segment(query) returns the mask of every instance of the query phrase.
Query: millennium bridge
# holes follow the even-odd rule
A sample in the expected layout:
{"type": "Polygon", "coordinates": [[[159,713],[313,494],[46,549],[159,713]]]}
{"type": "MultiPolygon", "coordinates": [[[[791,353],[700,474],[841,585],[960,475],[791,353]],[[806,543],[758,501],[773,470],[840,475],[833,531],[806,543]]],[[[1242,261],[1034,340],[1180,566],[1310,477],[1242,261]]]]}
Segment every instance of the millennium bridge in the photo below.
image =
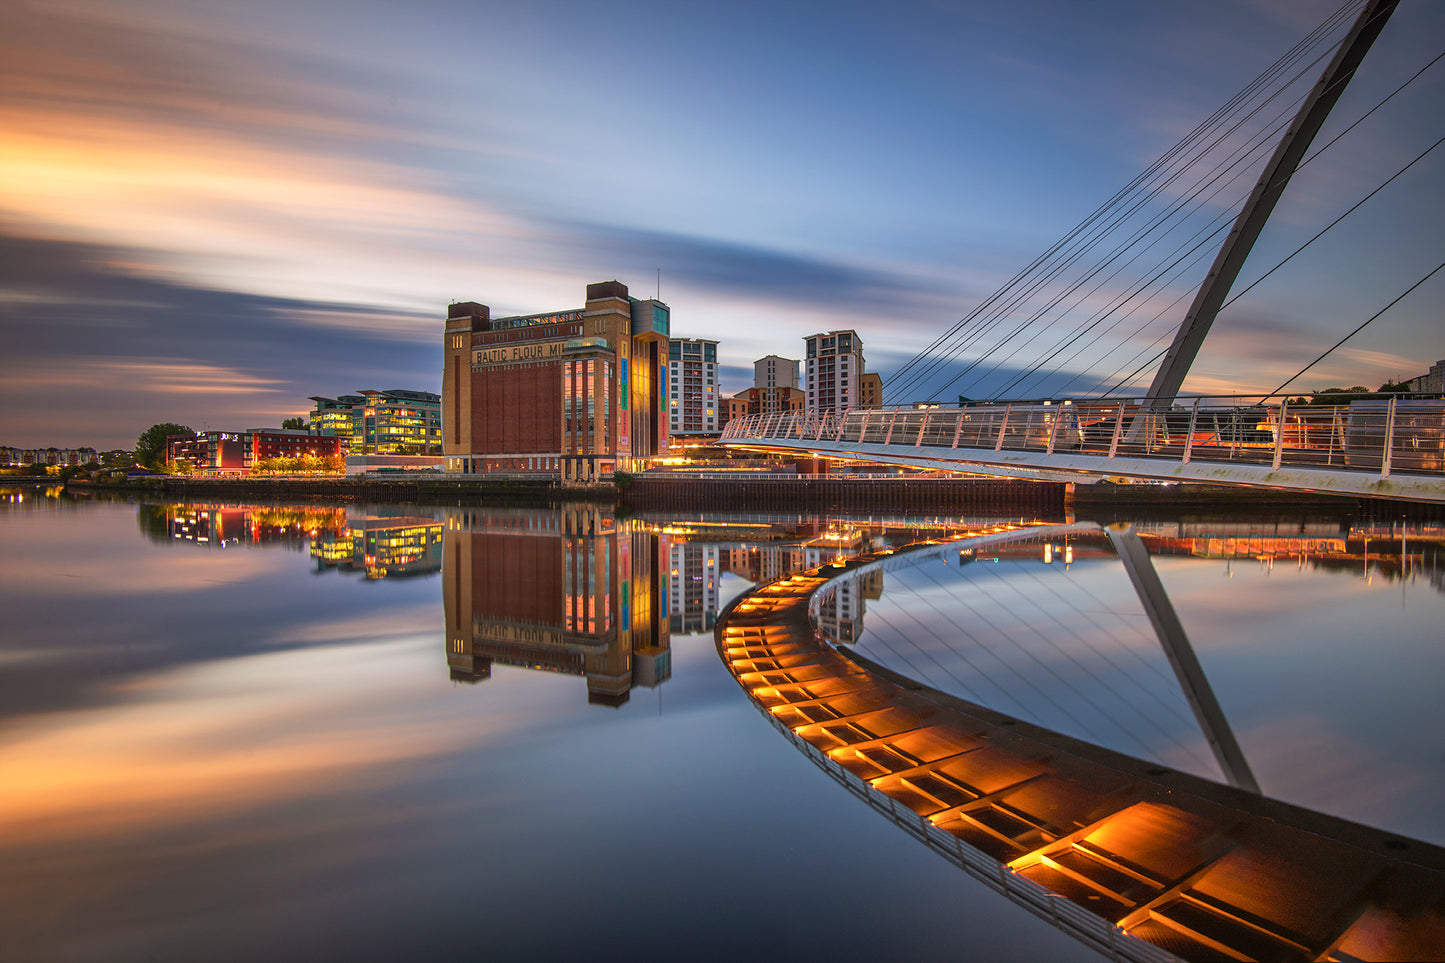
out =
{"type": "Polygon", "coordinates": [[[1111,478],[1218,484],[1445,502],[1445,405],[1439,394],[1363,398],[1346,405],[1317,404],[1329,395],[1290,400],[1285,389],[1445,269],[1442,261],[1270,393],[1234,398],[1181,397],[1181,389],[1217,316],[1445,143],[1444,136],[1410,159],[1306,242],[1231,295],[1243,267],[1292,177],[1445,58],[1439,55],[1311,153],[1313,142],[1398,5],[1396,0],[1345,2],[1326,21],[1068,234],[890,376],[889,391],[907,407],[849,410],[859,399],[839,391],[831,403],[820,392],[809,412],[765,412],[729,422],[721,443],[731,447],[1034,479],[1088,481],[1111,478]],[[1172,310],[1190,295],[1185,281],[1223,235],[1223,241],[1176,329],[1172,310]],[[1255,168],[1254,188],[1234,194],[1234,183],[1255,168]],[[1157,361],[1158,366],[1146,391],[1138,379],[1157,361]],[[1309,88],[1316,63],[1328,64],[1309,88]]]}
{"type": "Polygon", "coordinates": [[[1285,398],[1234,404],[1203,398],[1181,400],[1164,409],[1143,398],[974,404],[957,407],[854,409],[844,413],[777,412],[752,415],[729,423],[720,443],[732,447],[1052,481],[1091,481],[1109,477],[1249,486],[1445,503],[1445,401],[1394,399],[1338,405],[1292,404],[1285,398]]]}

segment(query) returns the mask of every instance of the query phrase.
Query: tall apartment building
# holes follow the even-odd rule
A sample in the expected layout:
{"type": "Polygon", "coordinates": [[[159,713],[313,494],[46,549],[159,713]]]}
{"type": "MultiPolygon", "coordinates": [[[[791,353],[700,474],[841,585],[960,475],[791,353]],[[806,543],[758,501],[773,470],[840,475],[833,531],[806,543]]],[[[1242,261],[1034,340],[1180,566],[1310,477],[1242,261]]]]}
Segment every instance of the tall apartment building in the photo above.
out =
{"type": "Polygon", "coordinates": [[[850,329],[832,331],[807,337],[804,364],[804,386],[807,410],[818,412],[830,411],[840,414],[861,404],[860,383],[864,366],[862,343],[856,332],[850,329]]]}
{"type": "Polygon", "coordinates": [[[1445,392],[1445,360],[1441,360],[1432,365],[1427,373],[1411,380],[1408,384],[1411,391],[1432,393],[1445,392]]]}
{"type": "Polygon", "coordinates": [[[798,360],[769,355],[754,362],[754,384],[748,395],[750,414],[802,410],[806,403],[805,394],[799,386],[798,360]]]}
{"type": "Polygon", "coordinates": [[[712,630],[719,606],[718,592],[721,573],[718,546],[698,543],[684,542],[670,545],[669,594],[670,631],[679,634],[696,634],[712,630]]]}
{"type": "Polygon", "coordinates": [[[718,385],[717,342],[713,340],[673,338],[669,341],[667,391],[668,426],[670,434],[706,434],[719,432],[721,420],[719,416],[721,396],[718,385]]]}
{"type": "Polygon", "coordinates": [[[521,316],[492,318],[488,306],[471,301],[451,304],[445,326],[442,403],[443,447],[448,472],[530,472],[583,482],[633,467],[667,447],[668,419],[664,416],[671,309],[661,301],[632,299],[626,285],[614,280],[587,285],[583,307],[521,316]]]}
{"type": "Polygon", "coordinates": [[[780,387],[799,388],[798,360],[788,359],[775,355],[769,355],[754,362],[754,386],[759,388],[780,387]]]}

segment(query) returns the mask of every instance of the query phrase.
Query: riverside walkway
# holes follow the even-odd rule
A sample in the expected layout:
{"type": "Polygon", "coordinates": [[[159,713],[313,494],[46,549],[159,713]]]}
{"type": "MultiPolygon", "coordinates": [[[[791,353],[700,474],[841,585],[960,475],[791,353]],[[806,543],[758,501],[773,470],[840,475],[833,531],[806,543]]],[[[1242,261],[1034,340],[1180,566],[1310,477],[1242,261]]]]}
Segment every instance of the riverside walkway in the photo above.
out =
{"type": "Polygon", "coordinates": [[[1437,959],[1445,929],[1445,850],[1171,770],[1044,729],[920,685],[828,642],[815,630],[817,606],[829,587],[900,559],[949,554],[1099,527],[1083,526],[993,526],[959,540],[939,540],[839,560],[752,590],[721,615],[714,633],[720,657],[760,711],[795,746],[849,791],[979,881],[1114,959],[1143,961],[1437,959]]]}

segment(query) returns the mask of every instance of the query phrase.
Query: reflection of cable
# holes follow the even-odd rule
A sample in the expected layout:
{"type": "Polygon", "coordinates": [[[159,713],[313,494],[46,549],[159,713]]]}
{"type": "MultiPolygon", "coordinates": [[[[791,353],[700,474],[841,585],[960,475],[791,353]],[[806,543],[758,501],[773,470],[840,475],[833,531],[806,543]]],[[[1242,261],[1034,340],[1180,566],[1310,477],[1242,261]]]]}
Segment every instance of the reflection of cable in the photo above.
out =
{"type": "MultiPolygon", "coordinates": [[[[1101,687],[1112,693],[1117,703],[1126,707],[1147,727],[1158,731],[1161,740],[1193,759],[1197,753],[1147,713],[1124,697],[1123,693],[1095,673],[1055,642],[1031,626],[1026,626],[1061,656],[1101,687]]],[[[1141,746],[1147,754],[1153,749],[1138,738],[1133,729],[1097,703],[1085,692],[1061,676],[1027,647],[1017,645],[1018,640],[1014,639],[1016,649],[1027,655],[1046,672],[1080,697],[1102,718],[1106,720],[1129,740],[1141,746]]],[[[1089,640],[1065,625],[1027,597],[1017,585],[1011,583],[998,572],[993,576],[1039,610],[1048,620],[1059,626],[1060,630],[1076,639],[1097,656],[1103,659],[1130,683],[1136,685],[1140,684],[1089,640]]],[[[984,647],[1009,672],[1039,695],[1041,699],[1069,718],[1093,739],[1098,740],[1091,728],[1076,717],[1058,701],[1039,689],[1029,678],[999,656],[997,652],[984,647]]],[[[977,608],[960,598],[953,588],[942,583],[933,572],[921,565],[909,566],[921,573],[937,590],[947,593],[952,600],[960,604],[980,621],[988,625],[1003,639],[1011,638],[998,624],[980,614],[977,608]]],[[[920,592],[908,578],[899,578],[894,584],[933,611],[940,621],[954,625],[975,645],[983,645],[939,608],[931,599],[932,592],[920,592]]],[[[920,623],[926,632],[931,635],[951,653],[964,660],[972,671],[1006,693],[1006,689],[981,672],[980,667],[955,645],[951,644],[925,623],[920,623]]],[[[950,575],[966,581],[996,604],[1000,604],[997,593],[991,593],[965,572],[954,573],[950,568],[950,575]]],[[[1025,569],[1034,582],[1064,600],[1062,595],[1046,587],[1038,577],[1025,569]]],[[[1188,719],[1161,702],[1180,722],[1187,724],[1188,719]]],[[[1136,628],[1129,627],[1140,639],[1148,638],[1136,628]]],[[[1097,597],[1085,591],[1086,595],[1102,606],[1097,597]]],[[[926,652],[914,638],[914,647],[926,652]]],[[[897,631],[896,627],[888,623],[890,629],[897,631]]],[[[1038,719],[1036,712],[1027,713],[1038,719]]],[[[1146,668],[1155,668],[1145,661],[1146,668]]],[[[1151,696],[1158,702],[1158,697],[1151,692],[1151,696]]],[[[873,614],[878,614],[878,608],[873,608],[873,614]]],[[[942,665],[936,656],[932,660],[942,665]]],[[[909,612],[915,622],[920,621],[909,612]]],[[[1010,701],[1019,701],[1010,696],[1010,701]]]]}
{"type": "MultiPolygon", "coordinates": [[[[1034,683],[1030,677],[1004,660],[999,653],[985,646],[984,651],[993,656],[1000,664],[1036,693],[1040,699],[1051,704],[1091,740],[1098,742],[1102,739],[1085,721],[1079,718],[1069,709],[1034,683]]],[[[1008,634],[999,625],[965,601],[959,600],[970,613],[1002,639],[1008,639],[1008,634]]],[[[915,589],[903,582],[903,586],[947,622],[947,617],[934,604],[915,589]]],[[[1032,653],[1025,651],[1045,674],[1051,675],[1067,687],[1067,682],[1032,653]]]]}
{"type": "MultiPolygon", "coordinates": [[[[1099,687],[1113,696],[1112,707],[1124,706],[1146,724],[1155,729],[1164,740],[1179,744],[1171,733],[1148,715],[1137,708],[1108,680],[1099,676],[1075,656],[1060,646],[1054,639],[1034,625],[1021,620],[1022,627],[1093,683],[1090,688],[1099,687]]],[[[1030,648],[1018,645],[1039,665],[1058,679],[1127,739],[1147,749],[1147,743],[1138,737],[1133,728],[1120,719],[1114,710],[1096,702],[1091,692],[1080,687],[1053,669],[1051,664],[1038,657],[1030,648]]],[[[1006,578],[996,569],[989,573],[996,583],[1020,598],[1024,604],[1034,609],[1076,638],[1081,638],[1077,633],[1064,627],[1041,606],[1023,592],[1012,579],[1006,578]]],[[[998,595],[985,591],[993,601],[998,601],[998,595]]],[[[939,584],[930,573],[924,572],[925,577],[939,584]]]]}
{"type": "MultiPolygon", "coordinates": [[[[869,613],[864,633],[856,643],[856,648],[867,651],[868,647],[864,642],[865,638],[882,646],[913,670],[919,679],[928,679],[928,673],[916,665],[886,640],[883,634],[877,631],[875,623],[880,622],[890,630],[896,638],[902,641],[913,641],[910,635],[901,631],[881,614],[869,613]]],[[[967,682],[950,672],[939,663],[941,669],[957,682],[963,694],[981,705],[990,705],[989,701],[976,692],[967,682]]],[[[980,672],[979,678],[999,687],[980,672]]],[[[1007,692],[1000,688],[1000,693],[1007,699],[1011,699],[1007,692]]],[[[914,646],[922,651],[922,647],[913,642],[914,646]]],[[[929,630],[941,642],[941,638],[929,630]]],[[[875,657],[880,653],[873,652],[875,657]]]]}
{"type": "MultiPolygon", "coordinates": [[[[1156,692],[1125,671],[1087,637],[1066,625],[1037,604],[1033,603],[1038,609],[1065,633],[1071,635],[1098,657],[1112,666],[1118,678],[1142,691],[1168,714],[1176,724],[1182,723],[1186,728],[1192,728],[1193,720],[1160,698],[1156,692]]],[[[1155,728],[1164,741],[1168,742],[1187,754],[1193,755],[1192,750],[1176,736],[1177,728],[1167,728],[1141,707],[1133,703],[1109,682],[1101,680],[1088,673],[1119,698],[1120,702],[1135,712],[1142,720],[1155,728]]],[[[1029,565],[1020,566],[1020,571],[1031,578],[1041,591],[1051,591],[1064,605],[1070,605],[1062,593],[1045,585],[1029,565]]],[[[1032,600],[1016,586],[1010,585],[1026,602],[1032,600]]],[[[1074,585],[1073,581],[1065,579],[1065,584],[1074,585]]],[[[1055,573],[1056,578],[1064,579],[1063,575],[1055,573]]],[[[1071,606],[1076,612],[1078,607],[1071,606]]],[[[1126,730],[1131,736],[1133,731],[1126,730]]],[[[1201,763],[1208,761],[1200,758],[1201,763]]]]}
{"type": "MultiPolygon", "coordinates": [[[[1003,660],[993,651],[955,621],[949,619],[927,599],[919,597],[923,604],[934,610],[943,622],[953,624],[956,629],[983,652],[993,657],[1001,667],[1016,676],[1020,684],[1033,690],[1041,700],[1052,703],[1061,712],[1087,731],[1082,721],[1076,719],[1061,705],[1016,669],[1003,660]]],[[[983,669],[975,664],[935,631],[926,627],[927,632],[934,637],[945,650],[961,656],[977,674],[980,679],[993,685],[1006,698],[1018,706],[1019,714],[1027,716],[1030,712],[1029,707],[996,681],[983,669]]],[[[917,597],[918,592],[904,582],[899,582],[900,587],[907,589],[917,597]]],[[[980,616],[980,621],[988,622],[980,616]]],[[[980,704],[988,705],[987,701],[980,704]]]]}

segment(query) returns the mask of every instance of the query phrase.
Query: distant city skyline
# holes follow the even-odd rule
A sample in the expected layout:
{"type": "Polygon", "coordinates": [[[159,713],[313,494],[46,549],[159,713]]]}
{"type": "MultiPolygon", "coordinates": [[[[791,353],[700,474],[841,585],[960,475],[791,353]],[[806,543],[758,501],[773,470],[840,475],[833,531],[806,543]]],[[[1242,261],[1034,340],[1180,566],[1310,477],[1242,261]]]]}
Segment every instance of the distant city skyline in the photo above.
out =
{"type": "MultiPolygon", "coordinates": [[[[498,315],[576,307],[579,284],[614,277],[672,306],[674,337],[717,339],[722,393],[745,390],[758,357],[800,357],[806,335],[856,329],[887,392],[892,371],[1059,238],[1337,7],[1313,0],[983,4],[571,4],[556,0],[468,5],[196,0],[68,0],[0,9],[0,400],[8,414],[0,445],[126,447],[157,421],[235,429],[307,414],[310,399],[376,383],[439,392],[445,304],[477,299],[498,315]]],[[[1433,153],[1220,319],[1185,390],[1271,389],[1442,261],[1445,160],[1433,153]]],[[[1436,64],[1292,184],[1263,239],[1258,274],[1445,133],[1445,64],[1436,64]]],[[[1290,390],[1414,378],[1445,355],[1445,274],[1429,281],[1290,390]]],[[[1319,139],[1328,140],[1437,56],[1445,30],[1445,7],[1405,0],[1319,139]]]]}

